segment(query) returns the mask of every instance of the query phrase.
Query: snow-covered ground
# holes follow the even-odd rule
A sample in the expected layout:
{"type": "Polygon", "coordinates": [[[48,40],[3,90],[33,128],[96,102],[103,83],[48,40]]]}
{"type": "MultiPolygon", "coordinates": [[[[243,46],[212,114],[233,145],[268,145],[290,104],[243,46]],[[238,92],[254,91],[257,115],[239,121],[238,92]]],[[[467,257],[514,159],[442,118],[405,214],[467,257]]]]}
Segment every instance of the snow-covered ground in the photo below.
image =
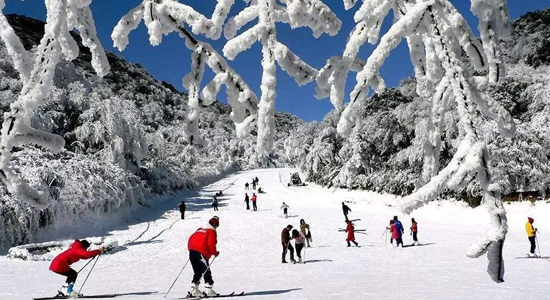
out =
{"type": "MultiPolygon", "coordinates": [[[[494,284],[485,271],[487,263],[486,258],[472,259],[465,257],[467,248],[489,228],[488,214],[483,207],[473,209],[459,203],[441,202],[433,203],[405,217],[393,205],[395,196],[363,192],[327,189],[312,185],[304,187],[286,187],[291,169],[268,169],[236,173],[198,190],[183,194],[192,200],[185,221],[179,220],[178,197],[156,208],[138,212],[135,219],[107,234],[125,245],[107,255],[101,256],[82,293],[89,294],[121,293],[117,299],[161,299],[187,260],[187,239],[196,229],[214,215],[220,216],[218,248],[221,253],[212,266],[216,290],[221,293],[245,291],[250,299],[391,299],[550,299],[550,261],[542,259],[514,259],[527,254],[529,246],[524,228],[527,216],[535,217],[535,224],[540,230],[539,240],[543,255],[550,252],[550,205],[540,203],[535,206],[525,203],[507,205],[510,230],[505,246],[506,283],[494,284]],[[305,250],[306,265],[281,264],[280,232],[288,224],[298,227],[300,217],[311,225],[313,246],[305,250]],[[407,230],[410,225],[410,217],[415,217],[419,227],[419,241],[426,246],[393,248],[381,238],[390,218],[397,214],[407,230]],[[341,205],[345,199],[352,210],[350,218],[362,218],[356,225],[356,229],[366,229],[367,235],[355,234],[361,248],[346,248],[346,234],[337,230],[345,226],[341,205]],[[258,212],[245,211],[244,184],[256,176],[267,193],[258,195],[258,212]],[[210,195],[224,189],[224,196],[220,198],[220,212],[213,213],[210,195]],[[282,218],[280,207],[284,200],[290,207],[290,218],[282,218]]],[[[0,299],[29,299],[34,297],[54,295],[65,278],[48,271],[48,261],[35,262],[12,260],[0,256],[0,299]]],[[[167,299],[182,298],[187,294],[193,270],[188,264],[167,299]]],[[[86,268],[77,281],[77,290],[88,272],[86,268]]],[[[408,231],[404,237],[406,245],[413,243],[408,231]]],[[[78,270],[87,261],[79,261],[74,267],[78,270]]]]}

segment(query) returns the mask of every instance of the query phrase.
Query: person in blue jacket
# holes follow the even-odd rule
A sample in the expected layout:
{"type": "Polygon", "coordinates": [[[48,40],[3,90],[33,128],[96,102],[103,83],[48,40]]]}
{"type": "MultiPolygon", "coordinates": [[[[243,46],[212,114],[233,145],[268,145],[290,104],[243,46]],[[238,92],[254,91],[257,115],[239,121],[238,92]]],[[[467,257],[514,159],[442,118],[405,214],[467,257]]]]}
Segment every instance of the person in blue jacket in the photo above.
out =
{"type": "Polygon", "coordinates": [[[403,248],[403,243],[402,236],[404,232],[404,228],[401,222],[399,221],[397,216],[394,216],[393,221],[394,221],[395,229],[396,230],[398,235],[396,239],[396,247],[399,247],[400,244],[403,248]]]}

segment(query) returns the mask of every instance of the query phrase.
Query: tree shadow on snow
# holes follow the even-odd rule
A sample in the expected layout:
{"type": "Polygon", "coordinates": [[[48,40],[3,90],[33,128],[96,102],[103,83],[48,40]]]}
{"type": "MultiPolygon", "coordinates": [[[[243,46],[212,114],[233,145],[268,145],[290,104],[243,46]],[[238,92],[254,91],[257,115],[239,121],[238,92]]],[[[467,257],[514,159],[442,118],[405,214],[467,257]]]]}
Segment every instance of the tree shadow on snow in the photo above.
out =
{"type": "Polygon", "coordinates": [[[271,295],[275,295],[287,293],[293,291],[300,290],[303,288],[293,288],[295,289],[276,290],[259,291],[255,292],[245,293],[244,296],[254,296],[271,295]]]}

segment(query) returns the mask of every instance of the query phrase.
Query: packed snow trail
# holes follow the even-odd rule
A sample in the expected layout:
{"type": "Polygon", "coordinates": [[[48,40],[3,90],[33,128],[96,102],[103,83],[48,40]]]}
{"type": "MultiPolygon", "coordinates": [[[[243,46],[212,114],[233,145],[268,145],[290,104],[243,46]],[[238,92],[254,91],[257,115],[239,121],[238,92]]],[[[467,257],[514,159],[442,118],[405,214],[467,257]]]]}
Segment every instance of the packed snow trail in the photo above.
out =
{"type": "MultiPolygon", "coordinates": [[[[483,206],[472,210],[461,203],[439,202],[432,203],[408,216],[402,216],[394,206],[395,196],[365,192],[326,189],[311,184],[304,187],[286,187],[292,169],[262,169],[230,175],[216,182],[185,194],[188,210],[185,220],[181,220],[177,206],[181,200],[181,195],[158,207],[137,213],[144,222],[109,232],[111,237],[119,240],[123,245],[100,259],[82,291],[86,295],[119,293],[118,299],[162,299],[188,258],[187,241],[190,235],[214,215],[219,215],[218,248],[221,254],[212,266],[215,290],[222,294],[245,291],[243,298],[252,299],[385,299],[390,297],[400,299],[548,299],[550,263],[544,259],[514,259],[527,253],[529,245],[524,229],[527,216],[531,216],[540,230],[539,241],[543,256],[550,250],[550,205],[541,203],[534,207],[527,203],[506,205],[509,215],[510,232],[505,245],[505,257],[507,264],[507,281],[499,285],[492,282],[485,272],[487,262],[483,259],[471,259],[464,256],[472,239],[488,230],[488,214],[483,206]],[[288,223],[298,228],[301,217],[310,225],[313,239],[312,248],[306,248],[305,264],[281,264],[280,232],[288,223]],[[404,245],[413,244],[409,234],[410,216],[418,220],[420,246],[394,249],[384,240],[384,228],[395,214],[405,226],[404,245]],[[344,199],[351,210],[350,219],[360,218],[355,228],[366,229],[366,234],[355,234],[360,247],[346,247],[346,233],[337,230],[345,227],[341,204],[344,199]],[[259,184],[267,193],[258,195],[258,212],[246,211],[243,194],[254,190],[244,191],[244,184],[254,177],[259,177],[259,184]],[[211,207],[211,196],[222,189],[225,194],[219,198],[219,211],[214,213],[211,207]],[[280,208],[284,200],[289,206],[289,218],[284,218],[280,208]],[[165,211],[160,218],[152,219],[163,207],[165,211]]],[[[64,281],[63,277],[48,271],[50,262],[24,262],[0,257],[0,299],[25,299],[53,296],[64,281]]],[[[166,299],[184,298],[190,286],[192,270],[189,264],[166,299]]],[[[84,269],[75,286],[79,289],[89,269],[84,269]]],[[[77,271],[88,261],[80,261],[73,266],[77,271]]]]}

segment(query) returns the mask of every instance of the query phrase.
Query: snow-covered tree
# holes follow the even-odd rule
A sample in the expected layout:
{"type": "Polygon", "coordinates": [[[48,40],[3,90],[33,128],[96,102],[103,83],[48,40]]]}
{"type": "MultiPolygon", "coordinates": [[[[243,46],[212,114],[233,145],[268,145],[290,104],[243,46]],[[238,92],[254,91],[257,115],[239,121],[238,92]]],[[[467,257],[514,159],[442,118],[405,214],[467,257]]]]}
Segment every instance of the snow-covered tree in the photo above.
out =
{"type": "MultiPolygon", "coordinates": [[[[431,105],[424,150],[424,171],[417,190],[402,201],[401,208],[406,214],[434,199],[445,189],[461,189],[476,176],[483,192],[484,199],[491,215],[491,223],[493,227],[485,237],[469,249],[468,256],[476,258],[489,251],[489,274],[494,281],[502,283],[504,270],[502,259],[502,247],[507,230],[506,214],[502,204],[499,185],[495,183],[490,171],[490,162],[486,145],[479,132],[480,114],[495,120],[502,135],[512,136],[516,128],[510,115],[499,103],[487,96],[486,89],[504,77],[503,65],[500,48],[500,40],[506,36],[510,27],[506,0],[472,0],[471,10],[479,18],[480,43],[463,17],[448,0],[392,0],[365,0],[355,15],[356,26],[351,34],[342,58],[336,61],[331,81],[331,100],[337,110],[341,110],[346,76],[353,65],[360,47],[367,41],[371,43],[377,42],[382,22],[393,9],[394,23],[382,37],[380,42],[356,77],[357,82],[350,96],[350,102],[343,111],[338,126],[338,133],[348,137],[359,118],[371,87],[376,94],[382,92],[386,87],[379,70],[392,50],[405,38],[408,44],[417,83],[417,92],[420,96],[431,99],[431,105]],[[439,156],[441,145],[442,118],[449,109],[456,109],[460,120],[461,140],[457,150],[449,164],[440,171],[439,156]]],[[[343,0],[347,10],[359,1],[343,0]]]]}
{"type": "Polygon", "coordinates": [[[68,60],[73,60],[78,56],[79,50],[78,45],[69,32],[75,28],[81,36],[83,45],[90,49],[92,56],[92,65],[99,76],[103,76],[109,72],[109,66],[101,44],[97,36],[94,22],[90,8],[91,0],[71,0],[45,1],[47,13],[47,22],[45,26],[45,33],[34,55],[34,62],[9,24],[6,18],[1,12],[5,5],[4,0],[0,0],[0,36],[14,62],[15,69],[19,72],[23,87],[18,99],[10,105],[10,111],[4,114],[4,121],[2,125],[2,137],[0,145],[0,179],[6,184],[8,191],[24,201],[38,207],[44,207],[48,204],[43,196],[43,192],[34,189],[10,168],[10,163],[13,147],[28,144],[36,144],[53,151],[60,151],[64,146],[64,139],[60,136],[36,129],[30,125],[30,121],[36,109],[47,95],[51,87],[56,66],[62,57],[68,60]]]}
{"type": "Polygon", "coordinates": [[[190,25],[192,34],[202,34],[209,38],[216,39],[220,37],[223,24],[232,5],[235,0],[219,0],[210,19],[199,13],[191,7],[173,0],[144,0],[141,4],[134,8],[120,20],[114,29],[111,36],[116,47],[123,52],[129,41],[128,35],[139,25],[142,19],[148,29],[150,43],[154,46],[161,44],[162,36],[176,31],[182,37],[186,37],[186,46],[192,51],[191,60],[191,71],[183,79],[183,85],[189,92],[189,103],[190,111],[187,116],[184,131],[186,138],[190,144],[203,144],[204,140],[200,137],[198,124],[200,103],[199,98],[199,92],[204,73],[205,63],[216,74],[212,81],[202,90],[203,105],[208,105],[214,102],[222,84],[226,86],[228,102],[232,108],[231,118],[236,125],[238,136],[242,137],[249,132],[251,125],[256,119],[258,106],[258,99],[241,77],[227,63],[224,58],[213,49],[210,44],[198,40],[185,28],[185,24],[190,25]]]}
{"type": "Polygon", "coordinates": [[[275,127],[274,118],[276,92],[276,69],[275,62],[292,77],[293,77],[298,85],[304,85],[312,81],[317,77],[318,71],[306,63],[283,44],[277,41],[276,22],[289,23],[292,28],[303,27],[309,27],[316,38],[324,33],[335,35],[341,27],[341,22],[331,10],[321,0],[280,0],[281,4],[274,0],[252,0],[250,5],[229,20],[225,28],[225,36],[229,40],[223,49],[224,55],[230,59],[234,59],[239,53],[248,49],[255,43],[260,41],[262,45],[262,66],[263,70],[261,86],[262,93],[259,106],[257,151],[260,156],[267,156],[272,148],[275,127]],[[237,32],[244,26],[258,18],[258,23],[236,37],[237,32]]]}

